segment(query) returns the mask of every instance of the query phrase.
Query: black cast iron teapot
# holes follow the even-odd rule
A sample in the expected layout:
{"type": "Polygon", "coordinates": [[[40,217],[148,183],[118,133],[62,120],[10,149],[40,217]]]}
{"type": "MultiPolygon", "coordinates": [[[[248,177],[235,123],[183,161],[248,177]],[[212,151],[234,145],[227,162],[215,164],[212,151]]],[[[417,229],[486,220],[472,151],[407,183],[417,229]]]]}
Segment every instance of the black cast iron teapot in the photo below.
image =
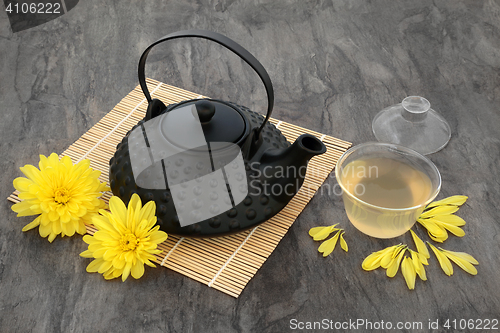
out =
{"type": "Polygon", "coordinates": [[[251,54],[229,38],[214,32],[195,30],[175,32],[160,39],[148,47],[141,56],[139,64],[139,81],[148,103],[146,117],[130,130],[118,146],[114,156],[110,161],[110,185],[113,193],[127,203],[133,193],[137,193],[144,203],[151,200],[156,202],[158,223],[164,232],[191,237],[212,237],[241,231],[255,226],[271,218],[284,208],[302,186],[309,158],[326,152],[324,144],[313,135],[303,134],[291,145],[278,129],[268,121],[272,112],[274,97],[272,83],[266,70],[251,54]],[[254,69],[264,84],[268,99],[267,113],[265,118],[243,106],[230,102],[213,99],[195,99],[165,106],[160,100],[152,98],[146,84],[144,68],[148,54],[155,45],[170,40],[191,37],[208,39],[228,48],[240,57],[254,69]]]}

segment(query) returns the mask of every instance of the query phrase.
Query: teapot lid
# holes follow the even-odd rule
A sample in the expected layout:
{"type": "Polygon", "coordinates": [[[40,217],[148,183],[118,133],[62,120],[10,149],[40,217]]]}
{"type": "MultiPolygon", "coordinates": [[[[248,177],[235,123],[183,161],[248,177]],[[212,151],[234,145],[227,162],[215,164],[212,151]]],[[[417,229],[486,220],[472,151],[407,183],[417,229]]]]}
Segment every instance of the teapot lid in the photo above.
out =
{"type": "Polygon", "coordinates": [[[160,130],[167,141],[179,147],[190,149],[194,148],[193,141],[198,143],[211,142],[221,142],[238,144],[243,139],[248,131],[248,127],[241,112],[231,105],[221,101],[204,99],[202,100],[190,101],[182,103],[167,112],[161,121],[160,130]]]}

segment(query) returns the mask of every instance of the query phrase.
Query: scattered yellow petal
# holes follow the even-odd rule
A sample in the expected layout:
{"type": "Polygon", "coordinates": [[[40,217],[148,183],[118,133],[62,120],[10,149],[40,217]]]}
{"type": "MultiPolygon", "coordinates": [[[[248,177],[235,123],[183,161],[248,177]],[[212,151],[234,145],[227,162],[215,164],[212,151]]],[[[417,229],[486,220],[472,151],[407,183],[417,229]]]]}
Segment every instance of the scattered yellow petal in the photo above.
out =
{"type": "Polygon", "coordinates": [[[475,259],[470,255],[466,253],[462,252],[457,252],[446,250],[439,248],[446,256],[461,268],[467,272],[472,275],[476,275],[477,273],[477,269],[471,263],[478,264],[477,260],[475,259]]]}
{"type": "Polygon", "coordinates": [[[417,221],[431,233],[436,237],[443,237],[446,233],[447,235],[446,230],[439,225],[435,223],[433,219],[428,218],[424,219],[419,218],[417,221]]]}
{"type": "Polygon", "coordinates": [[[436,256],[440,265],[442,269],[446,275],[451,276],[453,273],[453,268],[450,261],[446,255],[440,250],[434,247],[432,244],[428,243],[431,248],[436,256]]]}
{"type": "Polygon", "coordinates": [[[335,248],[337,242],[341,231],[337,231],[337,232],[333,237],[328,240],[325,241],[319,246],[318,251],[321,253],[323,253],[323,257],[325,257],[332,253],[335,248]]]}
{"type": "Polygon", "coordinates": [[[466,196],[460,195],[456,195],[437,201],[435,201],[429,204],[426,208],[426,209],[438,206],[449,205],[456,206],[460,206],[469,198],[466,196]]]}
{"type": "Polygon", "coordinates": [[[448,238],[448,234],[446,230],[439,224],[437,224],[431,219],[430,218],[424,219],[419,218],[417,221],[424,227],[426,228],[431,239],[437,242],[443,242],[448,238]]]}
{"type": "Polygon", "coordinates": [[[392,247],[392,251],[389,252],[385,254],[384,255],[381,259],[380,266],[386,269],[388,268],[396,256],[400,253],[401,249],[405,247],[407,245],[398,245],[392,247]]]}
{"type": "Polygon", "coordinates": [[[406,251],[406,246],[404,246],[399,252],[399,253],[396,258],[394,258],[387,269],[386,274],[387,276],[392,278],[393,277],[395,276],[399,268],[400,263],[403,258],[404,254],[406,251]]]}
{"type": "Polygon", "coordinates": [[[458,237],[462,237],[466,234],[465,233],[461,228],[454,225],[449,224],[441,222],[437,221],[434,221],[435,224],[449,231],[453,234],[458,237]]]}
{"type": "Polygon", "coordinates": [[[416,274],[415,268],[411,258],[405,256],[405,257],[401,265],[401,270],[404,277],[407,285],[410,290],[413,290],[415,286],[416,274]]]}
{"type": "Polygon", "coordinates": [[[456,206],[439,206],[423,212],[420,216],[420,218],[427,218],[442,215],[447,215],[455,213],[459,208],[456,206]]]}
{"type": "Polygon", "coordinates": [[[448,237],[448,236],[446,233],[444,236],[440,237],[434,237],[429,231],[428,233],[429,237],[434,241],[436,242],[443,243],[448,237]]]}
{"type": "Polygon", "coordinates": [[[415,234],[413,230],[410,229],[410,232],[412,236],[414,242],[418,252],[422,254],[424,257],[429,258],[430,258],[430,255],[426,246],[424,242],[415,234]]]}
{"type": "Polygon", "coordinates": [[[342,249],[346,252],[348,252],[348,246],[346,242],[343,237],[343,234],[346,232],[342,232],[342,234],[340,236],[340,244],[342,249]]]}
{"type": "Polygon", "coordinates": [[[414,251],[410,250],[411,255],[412,259],[411,259],[415,269],[416,274],[418,274],[422,281],[423,280],[427,280],[426,275],[425,269],[420,259],[422,256],[418,253],[414,251]]]}
{"type": "Polygon", "coordinates": [[[338,224],[335,224],[331,226],[323,226],[311,228],[309,231],[309,235],[316,241],[324,240],[325,239],[333,232],[339,229],[335,228],[338,224]]]}
{"type": "Polygon", "coordinates": [[[420,261],[423,265],[428,265],[428,262],[426,257],[422,254],[417,252],[418,257],[420,261]]]}
{"type": "Polygon", "coordinates": [[[451,214],[449,215],[441,215],[433,217],[434,220],[437,220],[443,223],[454,225],[459,227],[465,225],[466,223],[463,219],[456,215],[451,214]]]}
{"type": "Polygon", "coordinates": [[[477,260],[474,257],[467,253],[463,252],[458,252],[446,250],[442,249],[443,251],[451,253],[456,256],[460,257],[465,260],[475,265],[477,265],[479,264],[477,260]]]}
{"type": "Polygon", "coordinates": [[[362,268],[367,271],[370,271],[376,269],[380,267],[380,263],[383,256],[388,252],[392,254],[392,250],[393,251],[395,246],[394,246],[375,252],[371,254],[367,257],[364,260],[362,264],[362,268]]]}

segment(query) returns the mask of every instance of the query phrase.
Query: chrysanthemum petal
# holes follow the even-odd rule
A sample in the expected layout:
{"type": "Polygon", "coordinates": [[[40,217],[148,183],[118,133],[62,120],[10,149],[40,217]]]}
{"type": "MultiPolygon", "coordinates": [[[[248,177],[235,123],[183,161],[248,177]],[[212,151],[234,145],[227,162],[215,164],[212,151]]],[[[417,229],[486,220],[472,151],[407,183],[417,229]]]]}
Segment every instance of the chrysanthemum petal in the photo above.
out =
{"type": "Polygon", "coordinates": [[[132,264],[131,262],[127,262],[127,263],[124,268],[122,274],[122,282],[123,282],[127,279],[129,275],[131,270],[132,264]]]}
{"type": "Polygon", "coordinates": [[[446,275],[451,276],[453,273],[453,268],[450,261],[446,255],[442,253],[442,251],[434,247],[432,244],[428,243],[435,255],[439,262],[442,269],[446,275]]]}
{"type": "Polygon", "coordinates": [[[319,246],[318,251],[321,253],[323,253],[323,257],[325,257],[332,253],[335,248],[337,242],[340,234],[340,231],[337,231],[337,232],[333,237],[328,240],[325,241],[319,246]]]}
{"type": "Polygon", "coordinates": [[[346,252],[348,252],[348,246],[346,242],[343,237],[344,233],[344,231],[340,236],[340,244],[342,249],[346,252]]]}
{"type": "Polygon", "coordinates": [[[420,216],[420,218],[427,218],[442,215],[447,215],[455,213],[458,209],[458,207],[454,206],[439,206],[426,211],[424,211],[420,216]]]}
{"type": "Polygon", "coordinates": [[[55,210],[51,210],[48,214],[48,217],[51,222],[54,222],[59,221],[59,216],[55,210]]]}
{"type": "Polygon", "coordinates": [[[145,264],[151,267],[155,268],[157,266],[155,265],[148,260],[145,260],[144,264],[145,264]]]}
{"type": "Polygon", "coordinates": [[[52,231],[52,225],[50,224],[46,225],[39,225],[39,232],[40,236],[44,238],[48,236],[52,231]]]}
{"type": "Polygon", "coordinates": [[[411,255],[411,259],[412,263],[414,266],[416,274],[418,274],[422,281],[423,280],[427,280],[426,275],[425,269],[421,261],[420,262],[421,255],[419,258],[419,253],[410,250],[411,255]]]}
{"type": "Polygon", "coordinates": [[[476,275],[477,273],[477,269],[471,264],[473,263],[478,264],[478,263],[473,257],[466,253],[461,252],[457,252],[446,250],[439,248],[446,256],[461,268],[467,272],[472,275],[476,275]],[[465,254],[466,256],[463,255],[465,254]],[[468,259],[463,259],[466,258],[468,259]]]}
{"type": "Polygon", "coordinates": [[[417,221],[431,233],[438,237],[441,237],[446,231],[439,226],[434,223],[433,220],[429,219],[425,219],[419,218],[417,221]]]}
{"type": "Polygon", "coordinates": [[[93,253],[91,251],[87,250],[86,250],[80,253],[81,258],[82,257],[87,258],[94,258],[93,255],[93,253]]]}
{"type": "Polygon", "coordinates": [[[111,261],[116,257],[120,255],[122,251],[120,249],[116,248],[108,248],[104,254],[103,255],[103,259],[106,260],[111,261]]]}
{"type": "Polygon", "coordinates": [[[114,258],[113,258],[112,262],[114,267],[118,269],[122,269],[124,268],[126,263],[125,260],[120,257],[120,255],[119,255],[114,258]]]}
{"type": "Polygon", "coordinates": [[[82,240],[86,243],[88,244],[92,244],[98,242],[93,236],[89,235],[84,235],[86,236],[83,236],[82,240]]]}
{"type": "Polygon", "coordinates": [[[32,165],[25,165],[25,166],[20,168],[20,169],[28,178],[30,180],[35,183],[39,183],[37,184],[43,183],[43,177],[38,169],[32,165]]]}
{"type": "Polygon", "coordinates": [[[115,240],[110,233],[104,230],[100,230],[94,233],[94,238],[100,241],[113,241],[115,240]]]}
{"type": "Polygon", "coordinates": [[[381,258],[380,262],[380,266],[385,269],[387,269],[394,258],[393,255],[397,249],[397,247],[393,247],[391,252],[386,252],[381,258]]]}
{"type": "Polygon", "coordinates": [[[25,192],[29,191],[29,186],[33,184],[33,181],[30,180],[24,177],[17,177],[19,178],[15,178],[13,182],[13,185],[15,189],[21,192],[25,192]]]}
{"type": "Polygon", "coordinates": [[[389,277],[394,277],[396,274],[399,268],[401,261],[403,258],[404,254],[406,251],[406,247],[403,247],[400,251],[396,258],[394,258],[387,269],[386,274],[389,277]]]}
{"type": "Polygon", "coordinates": [[[464,230],[459,227],[450,224],[444,223],[440,223],[441,226],[453,234],[458,237],[463,237],[465,234],[464,230]]]}
{"type": "Polygon", "coordinates": [[[116,218],[125,225],[126,225],[127,215],[127,209],[125,205],[122,200],[115,196],[112,196],[109,201],[109,206],[111,213],[116,218]]]}
{"type": "Polygon", "coordinates": [[[95,259],[87,266],[86,271],[90,273],[97,272],[99,268],[102,264],[105,261],[100,258],[96,259],[95,259]]]}
{"type": "Polygon", "coordinates": [[[137,261],[135,265],[132,266],[131,270],[131,274],[133,278],[138,279],[143,276],[144,272],[144,265],[142,262],[138,261],[137,261]]]}
{"type": "Polygon", "coordinates": [[[134,210],[137,208],[141,209],[140,208],[142,204],[140,196],[136,193],[133,193],[129,201],[128,208],[133,208],[134,210]]]}
{"type": "Polygon", "coordinates": [[[57,235],[58,234],[62,233],[62,228],[61,223],[58,219],[58,221],[54,222],[51,224],[52,228],[52,232],[57,235]]]}
{"type": "Polygon", "coordinates": [[[410,229],[410,232],[412,236],[414,242],[418,252],[420,253],[427,258],[430,258],[430,255],[426,246],[424,242],[410,229]]]}
{"type": "Polygon", "coordinates": [[[471,255],[467,253],[463,252],[458,252],[441,249],[444,251],[450,253],[463,259],[475,265],[477,265],[479,264],[477,260],[471,255]]]}
{"type": "Polygon", "coordinates": [[[331,225],[333,226],[326,227],[321,230],[318,232],[313,236],[313,240],[318,241],[326,239],[331,233],[337,230],[339,230],[335,228],[335,225],[331,225]]]}
{"type": "Polygon", "coordinates": [[[86,229],[85,224],[81,221],[77,222],[75,222],[75,229],[78,234],[82,235],[86,233],[86,229]]]}
{"type": "Polygon", "coordinates": [[[20,202],[15,204],[11,206],[11,208],[14,212],[18,213],[17,215],[18,217],[35,215],[37,213],[34,213],[31,209],[32,204],[28,201],[22,201],[20,202]]]}
{"type": "Polygon", "coordinates": [[[23,227],[22,231],[24,232],[32,229],[40,225],[41,217],[42,216],[39,216],[36,218],[31,222],[24,227],[23,227]]]}
{"type": "Polygon", "coordinates": [[[154,201],[149,201],[140,209],[140,213],[138,217],[138,221],[147,220],[148,220],[154,216],[156,211],[156,205],[154,201]]]}
{"type": "Polygon", "coordinates": [[[333,228],[331,227],[336,228],[334,227],[338,225],[338,222],[337,224],[330,226],[322,226],[314,227],[309,230],[309,234],[312,238],[313,237],[319,232],[325,229],[326,228],[330,229],[333,228]]]}
{"type": "Polygon", "coordinates": [[[438,237],[435,237],[432,233],[428,232],[429,237],[434,241],[437,242],[442,243],[448,238],[448,234],[447,233],[438,237]]]}
{"type": "Polygon", "coordinates": [[[457,226],[458,227],[465,225],[466,223],[463,219],[456,215],[452,214],[448,215],[441,215],[433,217],[433,219],[443,223],[445,223],[457,226]]]}
{"type": "Polygon", "coordinates": [[[428,262],[426,257],[422,254],[418,252],[417,251],[417,255],[420,261],[423,265],[428,265],[428,262]]]}
{"type": "Polygon", "coordinates": [[[380,266],[380,262],[383,256],[388,252],[392,252],[396,246],[392,246],[379,251],[375,252],[371,254],[367,257],[364,260],[362,264],[362,268],[367,271],[370,271],[376,269],[380,266]]]}
{"type": "Polygon", "coordinates": [[[54,167],[58,166],[59,157],[58,156],[56,153],[51,153],[48,158],[48,166],[50,166],[54,167]]]}
{"type": "Polygon", "coordinates": [[[469,198],[466,196],[460,195],[456,195],[437,201],[435,201],[429,204],[426,208],[426,209],[438,206],[449,205],[456,206],[460,206],[469,198]]]}
{"type": "Polygon", "coordinates": [[[415,268],[411,259],[410,258],[405,256],[405,257],[401,265],[401,270],[404,277],[407,285],[410,290],[413,290],[415,286],[416,274],[415,268]]]}
{"type": "Polygon", "coordinates": [[[156,231],[150,235],[150,241],[157,244],[164,242],[168,237],[167,233],[166,233],[162,231],[156,231]]]}
{"type": "Polygon", "coordinates": [[[48,240],[51,244],[55,238],[57,235],[58,234],[56,234],[52,232],[52,233],[49,234],[48,240]]]}
{"type": "Polygon", "coordinates": [[[103,260],[103,262],[99,268],[97,272],[101,274],[102,274],[109,270],[112,266],[112,265],[111,261],[109,261],[103,260]]]}

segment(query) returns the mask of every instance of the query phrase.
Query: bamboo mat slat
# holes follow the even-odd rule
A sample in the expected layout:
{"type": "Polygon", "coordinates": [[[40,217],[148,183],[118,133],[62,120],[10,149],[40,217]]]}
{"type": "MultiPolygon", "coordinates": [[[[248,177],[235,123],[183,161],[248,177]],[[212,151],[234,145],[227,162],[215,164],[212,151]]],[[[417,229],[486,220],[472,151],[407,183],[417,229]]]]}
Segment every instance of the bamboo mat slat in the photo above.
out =
{"type": "MultiPolygon", "coordinates": [[[[156,263],[234,297],[238,297],[250,280],[271,254],[296,219],[334,168],[339,157],[350,147],[351,143],[278,120],[271,117],[270,121],[280,129],[285,137],[292,143],[302,133],[313,134],[326,144],[327,153],[313,158],[309,163],[306,178],[301,189],[288,205],[277,215],[266,222],[250,230],[234,235],[216,238],[187,238],[170,235],[158,248],[163,251],[156,256],[156,263]]],[[[102,172],[100,180],[108,182],[108,173],[109,161],[114,153],[116,146],[133,126],[144,117],[147,104],[141,89],[137,86],[97,123],[59,156],[70,156],[74,164],[86,158],[90,159],[93,168],[102,172]]],[[[147,78],[147,84],[153,98],[158,98],[166,104],[177,103],[183,100],[200,98],[204,96],[147,78]]],[[[14,203],[20,202],[16,191],[6,199],[14,203]]],[[[87,233],[92,234],[97,230],[91,225],[87,225],[87,233]]],[[[101,197],[107,202],[112,195],[109,191],[101,197]]]]}

